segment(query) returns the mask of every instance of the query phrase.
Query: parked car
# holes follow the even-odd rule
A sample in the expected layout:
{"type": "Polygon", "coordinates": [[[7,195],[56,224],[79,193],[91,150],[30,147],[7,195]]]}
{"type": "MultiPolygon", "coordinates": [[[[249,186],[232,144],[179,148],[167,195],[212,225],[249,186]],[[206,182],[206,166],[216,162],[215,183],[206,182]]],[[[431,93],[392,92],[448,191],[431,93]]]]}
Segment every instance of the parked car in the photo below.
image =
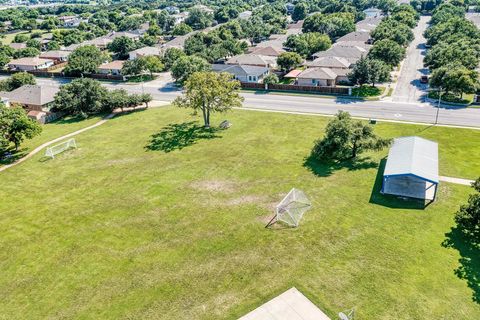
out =
{"type": "Polygon", "coordinates": [[[429,80],[427,75],[422,75],[420,78],[420,83],[427,84],[429,80]]]}

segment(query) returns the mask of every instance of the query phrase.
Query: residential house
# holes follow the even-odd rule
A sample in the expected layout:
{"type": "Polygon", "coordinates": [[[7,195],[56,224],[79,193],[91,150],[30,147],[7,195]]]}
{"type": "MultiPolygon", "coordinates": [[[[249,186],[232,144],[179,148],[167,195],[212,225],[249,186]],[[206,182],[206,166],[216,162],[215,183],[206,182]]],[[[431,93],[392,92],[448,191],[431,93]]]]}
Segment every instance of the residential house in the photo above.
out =
{"type": "Polygon", "coordinates": [[[302,31],[304,20],[299,20],[299,21],[292,23],[291,23],[287,25],[287,29],[286,33],[288,37],[288,35],[297,34],[301,34],[302,32],[302,31]]]}
{"type": "Polygon", "coordinates": [[[480,28],[480,13],[475,12],[473,13],[466,13],[465,18],[467,19],[477,26],[477,28],[480,28]]]}
{"type": "Polygon", "coordinates": [[[161,46],[163,50],[169,49],[170,48],[174,48],[183,49],[184,47],[185,42],[187,38],[196,33],[196,31],[193,31],[193,32],[186,34],[188,35],[178,36],[171,40],[165,43],[161,46]]]}
{"type": "Polygon", "coordinates": [[[225,72],[229,73],[233,75],[234,79],[238,80],[242,82],[251,82],[258,83],[262,82],[264,77],[269,74],[269,68],[265,67],[254,66],[244,65],[238,65],[216,64],[212,64],[212,70],[216,72],[225,72]]]}
{"type": "Polygon", "coordinates": [[[42,123],[45,123],[59,117],[60,114],[51,113],[51,107],[55,96],[59,89],[57,86],[35,85],[25,85],[10,92],[0,92],[1,101],[8,101],[9,106],[21,106],[28,112],[28,116],[33,119],[42,123]]]}
{"type": "Polygon", "coordinates": [[[207,6],[200,4],[193,6],[194,9],[197,9],[202,11],[206,13],[213,14],[214,12],[214,10],[207,6]]]}
{"type": "Polygon", "coordinates": [[[119,60],[114,60],[114,61],[106,63],[103,64],[98,67],[98,72],[101,74],[120,75],[121,75],[121,71],[125,61],[119,60]]]}
{"type": "Polygon", "coordinates": [[[189,12],[185,11],[186,12],[179,12],[181,13],[170,15],[175,19],[174,24],[176,25],[181,23],[184,22],[189,15],[189,12]]]}
{"type": "Polygon", "coordinates": [[[160,56],[161,54],[161,49],[157,47],[143,47],[129,52],[129,59],[132,60],[133,60],[140,57],[149,56],[160,56]]]}
{"type": "Polygon", "coordinates": [[[178,7],[174,6],[168,6],[164,8],[168,13],[172,15],[172,14],[176,14],[180,13],[180,9],[178,7]]]}
{"type": "Polygon", "coordinates": [[[76,16],[63,16],[58,19],[63,23],[63,27],[68,28],[72,28],[77,27],[81,24],[79,23],[86,21],[76,16]]]}
{"type": "Polygon", "coordinates": [[[44,52],[39,55],[40,58],[53,60],[55,64],[63,63],[64,62],[68,61],[68,58],[71,53],[70,51],[54,50],[50,51],[48,51],[44,52]]]}
{"type": "Polygon", "coordinates": [[[283,50],[285,49],[268,46],[266,47],[250,47],[248,50],[249,53],[258,55],[269,56],[277,57],[281,54],[287,51],[283,50]]]}
{"type": "Polygon", "coordinates": [[[356,23],[356,30],[359,31],[365,31],[370,32],[374,30],[376,28],[383,18],[382,16],[378,17],[373,17],[367,18],[356,23]]]}
{"type": "Polygon", "coordinates": [[[347,34],[337,39],[336,44],[344,43],[367,44],[371,44],[373,43],[373,39],[371,38],[370,33],[369,31],[355,31],[347,34]]]}
{"type": "Polygon", "coordinates": [[[252,15],[253,14],[252,11],[251,11],[248,10],[244,11],[240,13],[239,14],[238,18],[241,19],[246,20],[250,19],[250,18],[252,15]]]}
{"type": "Polygon", "coordinates": [[[243,55],[238,55],[231,58],[226,61],[226,64],[233,65],[256,66],[270,68],[275,68],[277,64],[276,63],[276,57],[259,55],[253,54],[241,54],[243,55]]]}
{"type": "Polygon", "coordinates": [[[296,84],[302,86],[334,86],[337,82],[337,74],[329,68],[325,68],[317,67],[315,68],[308,68],[300,73],[296,78],[296,84]]]}
{"type": "Polygon", "coordinates": [[[37,57],[26,57],[12,60],[7,64],[7,68],[10,70],[28,71],[41,70],[47,69],[54,65],[54,61],[50,59],[45,59],[37,57]]]}
{"type": "Polygon", "coordinates": [[[7,45],[11,46],[10,47],[16,50],[18,50],[23,49],[27,47],[26,43],[13,43],[13,42],[7,45]]]}
{"type": "Polygon", "coordinates": [[[122,37],[126,37],[136,41],[140,40],[141,37],[145,31],[139,30],[136,30],[132,31],[113,31],[109,33],[103,37],[100,38],[103,38],[108,39],[113,41],[115,38],[122,37]]]}
{"type": "Polygon", "coordinates": [[[367,56],[370,46],[361,47],[361,46],[354,44],[353,45],[347,42],[333,45],[331,48],[325,51],[321,51],[314,54],[313,55],[314,58],[329,57],[337,57],[344,58],[352,64],[356,63],[362,56],[367,56]]]}
{"type": "Polygon", "coordinates": [[[326,56],[328,57],[320,57],[312,61],[307,62],[306,65],[308,68],[317,67],[336,69],[349,69],[352,65],[352,63],[346,59],[342,57],[326,56]]]}
{"type": "Polygon", "coordinates": [[[364,12],[367,18],[374,17],[378,17],[382,16],[382,11],[380,9],[374,8],[371,7],[371,8],[364,9],[363,14],[364,12]]]}

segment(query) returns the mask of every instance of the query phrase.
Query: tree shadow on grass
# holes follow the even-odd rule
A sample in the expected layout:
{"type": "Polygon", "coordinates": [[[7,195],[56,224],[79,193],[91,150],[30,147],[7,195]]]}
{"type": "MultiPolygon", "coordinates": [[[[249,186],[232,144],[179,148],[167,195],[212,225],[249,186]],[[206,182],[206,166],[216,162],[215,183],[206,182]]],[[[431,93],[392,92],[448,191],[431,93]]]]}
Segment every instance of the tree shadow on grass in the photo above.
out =
{"type": "Polygon", "coordinates": [[[460,255],[459,264],[460,264],[458,268],[453,271],[459,279],[466,280],[469,288],[472,289],[472,299],[475,303],[480,304],[480,240],[476,237],[467,235],[458,227],[453,227],[450,232],[445,234],[446,238],[442,243],[442,247],[456,249],[460,255]]]}
{"type": "Polygon", "coordinates": [[[0,165],[7,165],[15,162],[26,155],[28,153],[28,149],[26,148],[22,148],[16,151],[13,147],[11,147],[4,151],[4,152],[0,151],[0,165]]]}
{"type": "Polygon", "coordinates": [[[385,157],[380,162],[375,180],[374,185],[372,189],[370,198],[369,203],[380,205],[386,207],[398,209],[411,209],[422,210],[426,208],[431,202],[427,202],[424,200],[409,198],[398,197],[393,195],[382,194],[381,192],[383,181],[383,176],[387,160],[385,157]]]}
{"type": "Polygon", "coordinates": [[[311,155],[309,157],[305,158],[303,166],[309,169],[314,175],[321,177],[327,177],[331,175],[336,171],[346,168],[349,171],[353,171],[374,168],[378,166],[377,162],[372,160],[370,157],[358,158],[350,160],[340,161],[320,161],[316,159],[311,155]]]}
{"type": "Polygon", "coordinates": [[[206,128],[194,121],[177,124],[170,124],[165,127],[159,132],[152,135],[149,143],[145,148],[151,151],[162,151],[166,153],[176,150],[179,150],[194,144],[199,140],[219,138],[222,137],[216,133],[222,129],[214,128],[206,128]]]}

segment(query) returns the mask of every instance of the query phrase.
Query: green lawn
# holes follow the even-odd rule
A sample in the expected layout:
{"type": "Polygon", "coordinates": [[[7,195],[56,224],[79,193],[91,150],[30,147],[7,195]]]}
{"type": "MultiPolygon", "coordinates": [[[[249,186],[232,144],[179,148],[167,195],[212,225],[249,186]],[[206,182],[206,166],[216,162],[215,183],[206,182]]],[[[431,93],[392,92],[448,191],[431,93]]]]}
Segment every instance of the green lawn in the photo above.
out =
{"type": "Polygon", "coordinates": [[[370,98],[376,98],[381,95],[382,95],[385,89],[385,87],[381,86],[375,86],[375,87],[368,85],[364,85],[360,87],[356,87],[352,89],[352,96],[356,97],[360,97],[364,98],[368,100],[370,98]]]}
{"type": "MultiPolygon", "coordinates": [[[[474,94],[464,94],[462,99],[461,97],[451,93],[445,94],[447,93],[443,93],[441,98],[441,102],[446,102],[462,104],[466,104],[468,105],[472,103],[474,98],[474,94]]],[[[431,91],[428,93],[428,97],[432,99],[437,99],[438,101],[438,92],[436,91],[431,91]]]]}
{"type": "MultiPolygon", "coordinates": [[[[196,126],[186,109],[158,108],[118,117],[76,137],[79,148],[65,153],[52,160],[45,160],[39,155],[0,174],[0,315],[8,319],[235,319],[294,285],[335,320],[339,311],[355,307],[357,319],[480,319],[480,301],[478,249],[471,249],[459,236],[451,237],[452,247],[441,246],[453,226],[453,214],[471,191],[468,187],[441,183],[437,201],[422,211],[417,204],[379,195],[378,167],[388,151],[366,154],[358,163],[345,166],[305,163],[314,140],[322,135],[328,118],[247,111],[237,111],[214,118],[214,124],[228,118],[234,125],[228,130],[206,132],[196,126]],[[313,205],[297,229],[264,229],[274,206],[291,187],[301,188],[311,198],[313,205]],[[459,278],[454,271],[463,266],[466,280],[459,278]],[[155,143],[148,144],[155,133],[155,143]]],[[[480,175],[479,131],[459,129],[380,123],[375,128],[382,136],[418,135],[440,141],[440,174],[473,179],[480,175]]]]}
{"type": "MultiPolygon", "coordinates": [[[[42,134],[24,142],[19,149],[18,153],[14,155],[14,158],[10,159],[12,160],[22,156],[33,150],[35,147],[39,146],[44,143],[52,140],[56,138],[83,128],[91,125],[101,120],[101,117],[95,116],[96,117],[91,117],[85,120],[82,120],[78,118],[66,118],[60,119],[51,123],[46,124],[42,126],[42,134]]],[[[11,160],[3,160],[0,160],[0,165],[7,163],[11,160]]]]}

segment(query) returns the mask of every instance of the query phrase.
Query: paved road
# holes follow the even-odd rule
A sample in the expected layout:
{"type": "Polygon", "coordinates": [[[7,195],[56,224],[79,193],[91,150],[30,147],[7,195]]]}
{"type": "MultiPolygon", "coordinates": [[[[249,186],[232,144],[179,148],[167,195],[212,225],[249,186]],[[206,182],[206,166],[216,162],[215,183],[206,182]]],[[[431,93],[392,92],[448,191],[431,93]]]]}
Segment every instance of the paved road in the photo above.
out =
{"type": "MultiPolygon", "coordinates": [[[[358,101],[345,98],[330,99],[326,98],[256,93],[241,93],[245,99],[244,106],[250,108],[294,112],[312,113],[332,115],[341,110],[347,111],[356,117],[383,119],[423,123],[434,123],[437,111],[436,106],[428,103],[413,103],[378,101],[358,101]]],[[[476,127],[480,128],[480,109],[470,108],[456,108],[442,107],[439,111],[438,123],[445,125],[476,127]]],[[[170,84],[159,87],[160,83],[152,84],[146,83],[145,85],[120,83],[103,83],[108,89],[123,88],[132,93],[146,92],[151,94],[155,100],[170,101],[177,97],[181,92],[170,84]]],[[[40,84],[58,85],[66,81],[40,78],[36,81],[40,84]]]]}
{"type": "Polygon", "coordinates": [[[392,100],[395,102],[408,102],[413,103],[422,101],[422,97],[425,93],[426,85],[420,83],[419,79],[422,74],[426,74],[427,70],[423,66],[423,59],[425,52],[425,44],[426,40],[423,35],[424,32],[428,26],[428,24],[430,17],[426,16],[422,16],[417,26],[413,31],[415,38],[411,43],[407,49],[406,58],[403,63],[395,89],[392,96],[392,100]]]}

